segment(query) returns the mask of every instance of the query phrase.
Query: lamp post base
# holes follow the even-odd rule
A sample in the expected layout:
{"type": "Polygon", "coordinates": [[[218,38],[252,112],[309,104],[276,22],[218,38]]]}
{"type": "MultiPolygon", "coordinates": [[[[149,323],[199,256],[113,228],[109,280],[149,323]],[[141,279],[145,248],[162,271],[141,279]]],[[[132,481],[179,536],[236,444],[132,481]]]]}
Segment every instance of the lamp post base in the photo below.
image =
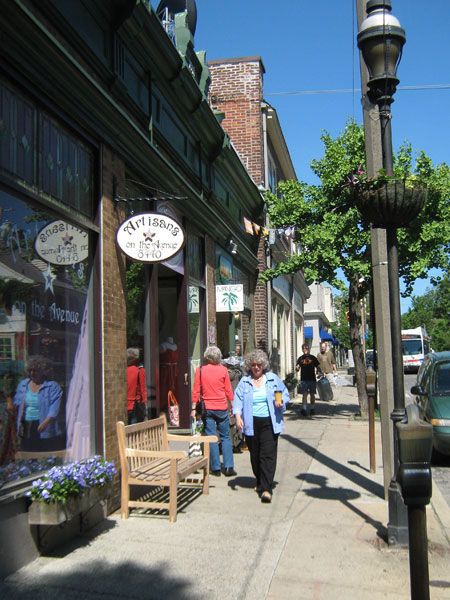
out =
{"type": "Polygon", "coordinates": [[[409,543],[408,516],[407,508],[404,503],[400,491],[399,485],[395,480],[391,480],[388,490],[388,504],[389,510],[388,533],[388,542],[389,546],[407,547],[409,543]]]}

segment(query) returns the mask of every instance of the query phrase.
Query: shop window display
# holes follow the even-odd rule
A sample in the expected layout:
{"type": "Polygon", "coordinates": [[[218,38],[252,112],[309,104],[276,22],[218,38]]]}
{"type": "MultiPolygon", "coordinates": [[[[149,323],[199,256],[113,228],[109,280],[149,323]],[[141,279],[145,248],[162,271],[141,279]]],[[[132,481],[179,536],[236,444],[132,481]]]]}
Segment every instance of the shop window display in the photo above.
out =
{"type": "Polygon", "coordinates": [[[92,413],[90,402],[89,333],[88,296],[91,266],[92,246],[90,232],[1,189],[0,192],[0,494],[13,482],[33,475],[58,462],[86,458],[94,452],[92,413]]]}

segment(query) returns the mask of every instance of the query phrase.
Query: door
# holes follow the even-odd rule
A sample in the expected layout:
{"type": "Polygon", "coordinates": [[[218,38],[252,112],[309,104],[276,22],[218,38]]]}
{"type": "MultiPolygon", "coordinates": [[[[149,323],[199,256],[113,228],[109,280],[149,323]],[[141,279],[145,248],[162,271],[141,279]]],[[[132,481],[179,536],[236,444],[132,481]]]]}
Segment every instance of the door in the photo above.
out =
{"type": "Polygon", "coordinates": [[[167,414],[169,391],[174,394],[179,404],[180,412],[180,428],[187,430],[190,426],[190,401],[187,332],[187,289],[184,275],[176,272],[161,264],[158,268],[158,320],[157,324],[159,344],[159,409],[167,414]]]}

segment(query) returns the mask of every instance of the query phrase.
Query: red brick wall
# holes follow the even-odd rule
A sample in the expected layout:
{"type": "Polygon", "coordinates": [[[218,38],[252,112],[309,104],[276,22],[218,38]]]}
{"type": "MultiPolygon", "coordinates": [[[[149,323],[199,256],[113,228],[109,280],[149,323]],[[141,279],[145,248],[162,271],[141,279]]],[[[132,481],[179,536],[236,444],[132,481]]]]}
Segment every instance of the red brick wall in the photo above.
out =
{"type": "Polygon", "coordinates": [[[119,208],[113,200],[113,178],[116,177],[119,184],[124,180],[124,165],[107,147],[102,148],[102,199],[101,228],[102,242],[101,263],[103,292],[102,297],[103,307],[102,324],[103,338],[102,342],[104,386],[103,392],[104,402],[104,446],[106,458],[114,460],[119,467],[119,458],[116,431],[116,421],[121,420],[126,421],[126,304],[125,281],[125,257],[116,245],[116,231],[118,226],[124,219],[123,208],[119,208]]]}
{"type": "MultiPolygon", "coordinates": [[[[259,57],[253,57],[209,62],[211,75],[210,100],[211,106],[225,113],[225,117],[222,123],[242,161],[256,185],[264,184],[264,150],[263,127],[261,104],[263,97],[263,78],[264,68],[259,57]]],[[[254,329],[254,342],[257,347],[268,351],[268,342],[269,336],[267,315],[269,308],[267,304],[267,289],[266,284],[258,283],[254,293],[253,315],[254,329]]],[[[264,239],[260,239],[258,250],[259,271],[263,271],[266,267],[266,260],[264,239]]]]}
{"type": "Polygon", "coordinates": [[[264,184],[264,166],[263,143],[262,116],[261,108],[263,76],[263,66],[259,58],[243,58],[223,62],[213,61],[209,64],[211,75],[210,100],[212,107],[225,113],[225,117],[222,123],[242,161],[256,185],[264,184]]]}
{"type": "MultiPolygon", "coordinates": [[[[268,343],[269,336],[268,325],[268,312],[272,308],[268,306],[267,295],[267,284],[258,281],[256,287],[254,295],[254,315],[256,347],[261,349],[268,353],[269,352],[268,343]]],[[[266,267],[266,261],[265,238],[260,237],[258,251],[258,269],[261,273],[266,267]]]]}

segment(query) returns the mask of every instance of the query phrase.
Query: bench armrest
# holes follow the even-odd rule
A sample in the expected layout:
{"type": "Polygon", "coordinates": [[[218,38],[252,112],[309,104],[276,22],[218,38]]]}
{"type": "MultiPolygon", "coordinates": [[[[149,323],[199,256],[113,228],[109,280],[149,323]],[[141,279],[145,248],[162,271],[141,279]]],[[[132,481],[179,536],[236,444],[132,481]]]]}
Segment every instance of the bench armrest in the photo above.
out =
{"type": "Polygon", "coordinates": [[[125,449],[126,456],[130,457],[155,458],[173,458],[177,459],[186,458],[189,454],[185,451],[174,451],[170,450],[166,451],[156,451],[140,450],[129,448],[125,449]]]}
{"type": "Polygon", "coordinates": [[[167,434],[168,441],[186,441],[194,443],[211,443],[219,441],[218,437],[213,435],[204,436],[182,435],[171,434],[167,434]]]}

